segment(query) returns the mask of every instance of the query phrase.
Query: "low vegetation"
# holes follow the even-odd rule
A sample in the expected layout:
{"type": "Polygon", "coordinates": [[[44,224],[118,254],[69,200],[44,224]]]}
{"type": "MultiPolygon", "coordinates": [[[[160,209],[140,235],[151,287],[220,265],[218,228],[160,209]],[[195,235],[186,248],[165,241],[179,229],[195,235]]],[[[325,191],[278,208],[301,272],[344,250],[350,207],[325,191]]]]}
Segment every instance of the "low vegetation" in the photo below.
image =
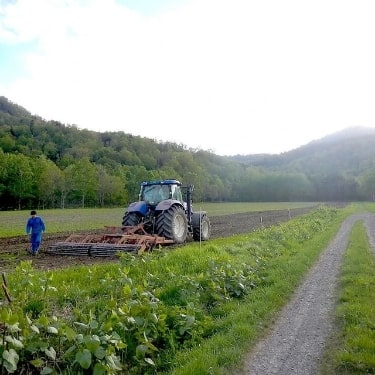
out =
{"type": "Polygon", "coordinates": [[[14,373],[27,370],[45,374],[83,373],[106,374],[124,373],[135,374],[224,374],[240,363],[243,354],[264,332],[268,321],[285,302],[305,273],[335,233],[349,209],[320,208],[305,216],[271,228],[267,228],[245,235],[184,246],[174,251],[156,251],[143,257],[121,256],[119,264],[71,268],[63,271],[39,272],[33,269],[31,262],[21,263],[14,272],[4,277],[4,293],[0,307],[1,334],[4,339],[0,344],[2,373],[14,373]]]}

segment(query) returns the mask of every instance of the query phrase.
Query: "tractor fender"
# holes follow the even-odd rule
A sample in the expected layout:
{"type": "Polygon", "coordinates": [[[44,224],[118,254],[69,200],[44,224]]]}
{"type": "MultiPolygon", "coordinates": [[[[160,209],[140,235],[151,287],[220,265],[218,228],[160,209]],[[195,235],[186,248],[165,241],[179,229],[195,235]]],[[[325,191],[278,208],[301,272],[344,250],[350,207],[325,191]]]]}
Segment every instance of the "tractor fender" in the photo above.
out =
{"type": "Polygon", "coordinates": [[[202,219],[202,217],[206,216],[207,212],[208,211],[200,211],[198,212],[194,212],[192,215],[192,226],[195,227],[199,227],[200,223],[200,222],[202,219]]]}
{"type": "Polygon", "coordinates": [[[162,211],[167,210],[172,206],[176,205],[182,207],[184,210],[184,208],[180,201],[171,199],[166,199],[168,200],[161,201],[161,202],[157,204],[156,209],[158,211],[162,211]]]}
{"type": "Polygon", "coordinates": [[[127,210],[127,212],[135,212],[139,213],[143,216],[147,216],[146,215],[148,212],[148,205],[146,201],[137,201],[139,202],[134,202],[130,204],[127,210]]]}

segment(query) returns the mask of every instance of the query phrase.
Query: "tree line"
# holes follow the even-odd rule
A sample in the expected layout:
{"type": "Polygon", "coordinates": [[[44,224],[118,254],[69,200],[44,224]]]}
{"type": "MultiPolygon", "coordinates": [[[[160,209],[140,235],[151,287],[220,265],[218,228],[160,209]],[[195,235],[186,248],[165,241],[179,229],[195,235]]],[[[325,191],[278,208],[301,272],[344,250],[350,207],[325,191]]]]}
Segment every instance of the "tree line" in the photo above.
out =
{"type": "Polygon", "coordinates": [[[108,132],[100,133],[53,121],[46,121],[0,96],[0,209],[22,209],[34,207],[56,208],[75,207],[97,207],[126,205],[137,198],[141,181],[168,178],[175,178],[186,184],[195,184],[194,200],[211,202],[234,201],[354,201],[374,198],[375,167],[373,154],[375,139],[366,138],[366,145],[362,142],[356,157],[353,153],[348,156],[348,152],[356,147],[354,139],[351,144],[336,142],[334,147],[324,143],[319,150],[313,152],[311,147],[303,147],[296,151],[278,155],[261,155],[245,158],[218,156],[209,151],[189,148],[185,145],[158,141],[120,132],[108,132]],[[320,159],[326,151],[331,155],[325,160],[320,159]]]}

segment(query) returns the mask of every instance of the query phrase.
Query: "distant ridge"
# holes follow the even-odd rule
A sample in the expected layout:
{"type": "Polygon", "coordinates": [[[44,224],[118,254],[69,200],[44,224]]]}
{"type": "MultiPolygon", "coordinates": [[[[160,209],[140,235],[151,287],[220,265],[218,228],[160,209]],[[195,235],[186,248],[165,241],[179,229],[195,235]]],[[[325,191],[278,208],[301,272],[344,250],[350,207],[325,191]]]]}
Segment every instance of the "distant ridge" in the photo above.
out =
{"type": "Polygon", "coordinates": [[[349,127],[337,132],[328,135],[320,139],[311,141],[311,142],[307,144],[307,145],[319,143],[330,142],[336,142],[348,139],[351,139],[365,136],[370,135],[375,135],[375,128],[360,126],[352,126],[354,127],[349,127]]]}

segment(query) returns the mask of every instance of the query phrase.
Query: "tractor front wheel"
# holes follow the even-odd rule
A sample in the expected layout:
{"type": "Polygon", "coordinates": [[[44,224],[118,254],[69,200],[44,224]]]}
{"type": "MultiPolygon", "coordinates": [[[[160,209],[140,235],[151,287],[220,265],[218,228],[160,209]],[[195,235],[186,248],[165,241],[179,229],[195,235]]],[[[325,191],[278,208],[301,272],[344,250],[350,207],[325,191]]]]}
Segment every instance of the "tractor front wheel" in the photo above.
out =
{"type": "Polygon", "coordinates": [[[172,206],[167,210],[163,211],[157,216],[156,223],[156,228],[158,235],[172,240],[176,243],[180,244],[185,242],[187,237],[188,228],[188,224],[187,219],[185,212],[181,207],[176,206],[172,206]]]}
{"type": "Polygon", "coordinates": [[[193,239],[196,241],[205,241],[209,240],[211,233],[211,226],[209,218],[206,216],[200,216],[199,220],[194,221],[193,228],[193,239]]]}

